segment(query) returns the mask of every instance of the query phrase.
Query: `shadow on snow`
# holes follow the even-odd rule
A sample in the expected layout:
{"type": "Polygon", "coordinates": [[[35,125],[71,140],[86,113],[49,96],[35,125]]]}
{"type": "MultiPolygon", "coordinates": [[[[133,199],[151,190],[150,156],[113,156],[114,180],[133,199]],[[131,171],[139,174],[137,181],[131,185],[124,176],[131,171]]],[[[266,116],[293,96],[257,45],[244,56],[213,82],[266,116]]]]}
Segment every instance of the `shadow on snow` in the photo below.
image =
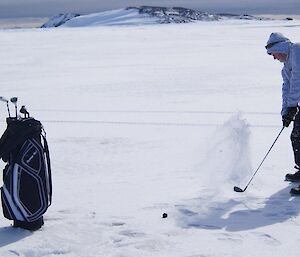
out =
{"type": "MultiPolygon", "coordinates": [[[[294,216],[297,216],[300,212],[300,197],[291,197],[289,194],[290,187],[287,187],[274,194],[269,198],[260,204],[262,207],[255,209],[245,206],[242,210],[230,211],[239,205],[243,204],[243,202],[234,200],[230,200],[224,203],[218,203],[213,206],[208,208],[208,212],[204,215],[196,211],[195,210],[194,206],[185,206],[181,205],[176,207],[179,213],[178,224],[183,227],[188,228],[215,229],[224,229],[227,231],[244,231],[275,224],[283,222],[294,216]]],[[[204,199],[197,199],[200,201],[204,199]]]]}
{"type": "Polygon", "coordinates": [[[24,238],[31,235],[32,233],[28,231],[19,228],[9,227],[3,227],[1,228],[0,229],[0,247],[4,247],[5,246],[16,242],[23,239],[24,238]]]}

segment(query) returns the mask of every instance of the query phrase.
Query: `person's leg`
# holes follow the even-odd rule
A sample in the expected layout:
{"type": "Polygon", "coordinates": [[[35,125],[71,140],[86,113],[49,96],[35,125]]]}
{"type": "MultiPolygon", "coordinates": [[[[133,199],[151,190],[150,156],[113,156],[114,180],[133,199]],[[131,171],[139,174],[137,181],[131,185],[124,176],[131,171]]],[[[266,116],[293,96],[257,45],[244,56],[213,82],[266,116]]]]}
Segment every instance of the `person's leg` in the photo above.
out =
{"type": "MultiPolygon", "coordinates": [[[[286,175],[286,179],[293,182],[299,182],[300,180],[300,133],[300,114],[298,113],[295,118],[295,119],[292,132],[291,135],[291,141],[294,154],[294,158],[296,166],[294,167],[299,170],[294,174],[288,174],[286,175]]],[[[291,188],[290,193],[292,195],[300,195],[300,185],[299,185],[296,187],[291,188]]]]}
{"type": "Polygon", "coordinates": [[[293,129],[291,135],[291,141],[294,154],[294,158],[296,166],[299,167],[300,167],[300,113],[298,113],[295,118],[294,124],[293,125],[293,129]]]}
{"type": "Polygon", "coordinates": [[[293,174],[287,174],[286,176],[286,180],[293,182],[300,182],[300,113],[298,113],[295,118],[294,124],[293,125],[293,129],[290,137],[293,151],[294,155],[295,166],[296,172],[293,174]]]}

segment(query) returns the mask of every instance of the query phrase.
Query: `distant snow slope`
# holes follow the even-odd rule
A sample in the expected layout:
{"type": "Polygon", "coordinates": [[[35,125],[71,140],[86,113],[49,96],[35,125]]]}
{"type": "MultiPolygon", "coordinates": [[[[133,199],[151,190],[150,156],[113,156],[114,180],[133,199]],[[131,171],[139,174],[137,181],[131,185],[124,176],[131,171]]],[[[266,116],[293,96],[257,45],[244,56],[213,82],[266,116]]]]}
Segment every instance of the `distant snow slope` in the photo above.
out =
{"type": "Polygon", "coordinates": [[[180,7],[169,7],[171,8],[164,7],[142,6],[140,7],[129,7],[125,9],[120,9],[86,15],[80,15],[82,16],[71,14],[62,14],[53,17],[45,24],[41,27],[56,27],[60,26],[69,27],[95,26],[102,25],[133,25],[154,24],[177,23],[188,23],[196,21],[215,21],[225,19],[259,20],[267,20],[262,17],[255,17],[250,15],[222,14],[211,14],[206,12],[180,7]]]}
{"type": "Polygon", "coordinates": [[[44,24],[40,27],[43,28],[58,27],[60,26],[69,20],[75,17],[77,17],[80,15],[78,14],[66,13],[68,14],[60,14],[52,17],[44,24]]]}
{"type": "Polygon", "coordinates": [[[115,10],[97,13],[81,16],[72,19],[68,21],[61,26],[66,27],[78,27],[87,26],[110,25],[126,25],[135,24],[139,25],[146,24],[153,24],[157,23],[158,19],[150,16],[149,14],[140,14],[137,9],[132,9],[128,10],[124,9],[115,10]]]}

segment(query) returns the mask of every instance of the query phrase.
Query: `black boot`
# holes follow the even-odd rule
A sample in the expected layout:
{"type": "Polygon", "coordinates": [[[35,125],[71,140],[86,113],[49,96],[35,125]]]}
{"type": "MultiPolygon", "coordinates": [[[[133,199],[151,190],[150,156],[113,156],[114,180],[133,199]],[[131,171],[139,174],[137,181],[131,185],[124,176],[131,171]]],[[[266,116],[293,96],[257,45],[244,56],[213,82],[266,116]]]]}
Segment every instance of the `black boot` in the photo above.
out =
{"type": "Polygon", "coordinates": [[[300,182],[300,168],[297,166],[293,167],[297,170],[294,174],[286,174],[285,179],[287,181],[296,182],[300,182]]]}
{"type": "Polygon", "coordinates": [[[291,187],[290,194],[292,195],[296,195],[294,196],[299,195],[300,195],[300,184],[299,186],[292,188],[291,187]]]}

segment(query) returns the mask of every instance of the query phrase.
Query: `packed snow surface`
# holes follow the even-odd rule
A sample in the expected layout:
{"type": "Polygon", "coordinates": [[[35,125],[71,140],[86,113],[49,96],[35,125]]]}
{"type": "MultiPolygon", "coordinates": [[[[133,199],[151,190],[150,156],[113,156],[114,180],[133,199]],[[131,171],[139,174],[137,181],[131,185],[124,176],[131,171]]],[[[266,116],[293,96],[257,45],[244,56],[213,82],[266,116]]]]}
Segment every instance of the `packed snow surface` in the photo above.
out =
{"type": "MultiPolygon", "coordinates": [[[[266,54],[264,46],[270,33],[275,31],[282,32],[293,41],[299,41],[299,22],[271,21],[224,21],[174,25],[165,25],[64,28],[56,30],[31,29],[17,30],[1,30],[0,71],[1,95],[6,97],[19,96],[19,106],[25,105],[32,116],[41,120],[46,130],[52,158],[53,182],[53,203],[46,214],[44,228],[34,233],[12,228],[10,221],[0,217],[0,256],[7,257],[94,257],[98,256],[113,257],[250,257],[299,256],[300,198],[290,197],[289,191],[293,184],[283,181],[285,173],[293,170],[293,160],[289,138],[290,128],[286,128],[246,192],[238,194],[232,190],[234,186],[244,187],[281,129],[281,65],[266,54]],[[168,218],[162,219],[162,213],[168,213],[168,218]]],[[[1,130],[5,129],[6,105],[0,106],[1,130]]]]}

